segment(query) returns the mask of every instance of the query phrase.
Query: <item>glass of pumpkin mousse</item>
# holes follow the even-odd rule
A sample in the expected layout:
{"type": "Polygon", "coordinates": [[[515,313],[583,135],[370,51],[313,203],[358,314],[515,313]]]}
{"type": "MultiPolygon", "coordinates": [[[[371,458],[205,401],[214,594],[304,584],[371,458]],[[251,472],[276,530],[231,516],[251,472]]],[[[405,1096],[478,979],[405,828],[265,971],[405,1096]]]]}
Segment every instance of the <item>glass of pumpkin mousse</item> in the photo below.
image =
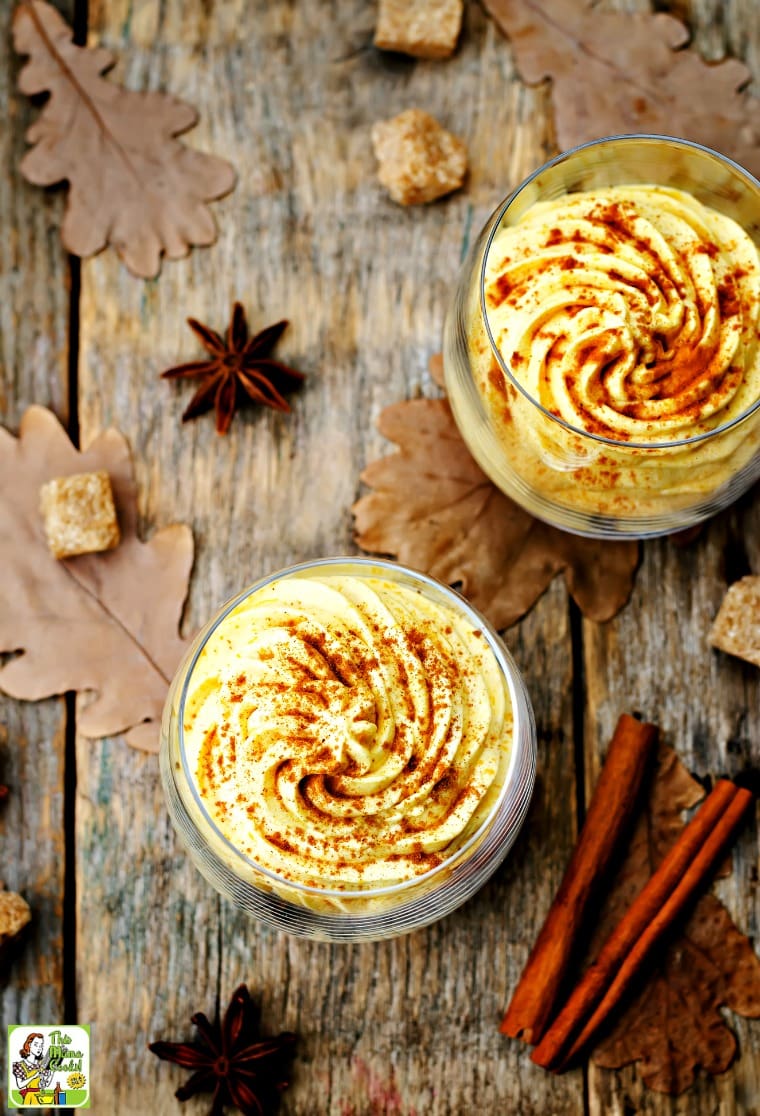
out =
{"type": "Polygon", "coordinates": [[[599,140],[563,154],[534,173],[495,210],[469,256],[447,318],[444,337],[445,378],[452,409],[463,438],[483,470],[506,493],[535,516],[576,533],[600,537],[660,535],[699,523],[733,501],[760,477],[760,183],[732,161],[704,147],[671,137],[634,135],[599,140]]]}
{"type": "Polygon", "coordinates": [[[410,931],[440,918],[468,899],[503,861],[525,817],[534,784],[536,756],[535,726],[527,691],[509,653],[489,624],[457,593],[433,579],[391,562],[337,557],[301,564],[267,577],[227,603],[198,635],[170,688],[162,724],[161,771],[170,814],[197,867],[218,891],[261,921],[293,934],[336,941],[381,939],[410,931]]]}

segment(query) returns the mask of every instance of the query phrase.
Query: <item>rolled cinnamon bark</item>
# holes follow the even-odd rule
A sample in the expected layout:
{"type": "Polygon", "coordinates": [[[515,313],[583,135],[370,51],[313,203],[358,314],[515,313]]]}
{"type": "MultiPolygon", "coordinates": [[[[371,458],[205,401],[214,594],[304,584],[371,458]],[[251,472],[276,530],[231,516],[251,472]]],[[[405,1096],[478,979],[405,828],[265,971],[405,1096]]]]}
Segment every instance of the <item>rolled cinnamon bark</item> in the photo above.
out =
{"type": "Polygon", "coordinates": [[[540,1040],[552,1016],[565,976],[574,957],[591,907],[616,852],[627,835],[658,736],[657,726],[641,722],[624,713],[619,719],[579,837],[561,884],[501,1024],[501,1032],[533,1044],[540,1040]]]}
{"type": "Polygon", "coordinates": [[[559,1071],[567,1068],[598,1034],[599,1029],[622,1000],[655,948],[660,944],[688,905],[705,886],[721,862],[753,800],[752,793],[727,780],[720,780],[693,819],[682,831],[678,839],[603,945],[600,952],[531,1056],[534,1062],[546,1068],[559,1071]]]}

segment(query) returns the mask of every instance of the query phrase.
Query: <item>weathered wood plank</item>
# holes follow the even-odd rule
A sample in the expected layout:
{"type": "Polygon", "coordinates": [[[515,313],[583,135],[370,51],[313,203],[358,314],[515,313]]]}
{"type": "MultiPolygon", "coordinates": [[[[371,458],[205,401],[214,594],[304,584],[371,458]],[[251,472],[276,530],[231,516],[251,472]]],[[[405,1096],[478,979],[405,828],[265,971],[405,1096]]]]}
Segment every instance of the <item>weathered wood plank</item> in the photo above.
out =
{"type": "MultiPolygon", "coordinates": [[[[91,27],[110,46],[130,48],[120,68],[133,85],[164,85],[203,108],[194,141],[233,158],[241,175],[237,192],[217,207],[222,234],[216,247],[167,267],[157,283],[139,284],[108,255],[84,266],[82,308],[81,420],[84,438],[113,420],[135,446],[146,530],[178,518],[192,523],[198,547],[188,622],[198,624],[218,602],[261,573],[298,558],[352,549],[349,511],[363,463],[386,449],[372,423],[383,405],[430,386],[426,358],[438,347],[445,303],[467,240],[503,193],[547,154],[543,98],[515,82],[506,46],[477,6],[470,6],[462,49],[445,67],[382,56],[371,48],[374,4],[333,4],[329,16],[316,4],[192,4],[175,2],[92,6],[91,27]],[[160,369],[194,352],[185,314],[223,326],[235,296],[248,302],[253,324],[290,316],[282,354],[310,374],[291,419],[244,413],[227,439],[216,438],[210,421],[179,428],[185,394],[155,380],[160,369]],[[469,139],[472,169],[468,191],[428,210],[403,211],[388,202],[375,182],[369,132],[372,120],[418,103],[469,139]]],[[[301,942],[268,932],[221,903],[191,870],[167,828],[152,761],[129,755],[119,741],[79,745],[78,857],[81,885],[79,990],[81,1017],[97,1023],[98,1042],[121,1062],[116,1078],[99,1069],[98,1102],[124,1116],[144,1111],[143,1089],[150,1089],[156,1111],[169,1111],[180,1075],[141,1052],[148,1037],[188,1032],[186,1014],[215,1001],[217,960],[222,999],[244,978],[261,993],[266,1028],[291,1027],[303,1035],[294,1081],[283,1108],[292,1113],[454,1113],[519,1109],[522,1115],[583,1112],[580,1075],[557,1081],[532,1067],[522,1049],[497,1035],[498,1019],[556,885],[574,830],[570,639],[564,590],[558,585],[509,641],[526,669],[540,724],[542,775],[530,822],[508,864],[473,902],[437,927],[397,942],[341,949],[301,942]]]]}
{"type": "MultiPolygon", "coordinates": [[[[746,572],[760,573],[760,493],[756,490],[733,509],[713,521],[696,544],[683,551],[666,541],[647,543],[635,593],[629,608],[608,626],[584,625],[585,661],[587,685],[585,750],[587,795],[596,778],[606,744],[619,711],[636,709],[659,723],[688,766],[699,774],[734,774],[757,761],[760,737],[760,676],[755,668],[709,649],[706,635],[728,584],[746,572]]],[[[614,1116],[634,1110],[641,1113],[704,1116],[715,1113],[748,1114],[760,1112],[760,1025],[728,1014],[739,1041],[740,1056],[732,1071],[715,1079],[703,1077],[681,1098],[671,1099],[644,1090],[634,1067],[617,1073],[590,1068],[590,1113],[614,1116]]],[[[729,52],[745,61],[752,71],[755,91],[760,77],[760,23],[755,0],[740,0],[727,6],[716,0],[685,0],[668,7],[691,27],[693,46],[714,62],[729,52]]],[[[757,894],[758,828],[749,826],[736,847],[733,874],[715,887],[741,929],[758,942],[760,899],[757,894]]]]}
{"type": "MultiPolygon", "coordinates": [[[[24,182],[17,167],[26,148],[24,132],[37,112],[15,88],[21,62],[12,51],[8,27],[10,8],[3,11],[0,45],[0,193],[0,391],[0,422],[15,432],[22,413],[32,401],[50,406],[64,422],[68,415],[67,360],[69,303],[67,259],[58,236],[63,198],[40,190],[24,182]]],[[[21,949],[0,975],[0,1027],[11,1023],[63,1021],[64,759],[65,711],[62,699],[24,705],[0,696],[0,781],[9,784],[12,794],[0,810],[0,876],[9,888],[22,892],[32,907],[33,923],[21,949]]],[[[57,6],[69,16],[74,5],[65,0],[57,6]]]]}

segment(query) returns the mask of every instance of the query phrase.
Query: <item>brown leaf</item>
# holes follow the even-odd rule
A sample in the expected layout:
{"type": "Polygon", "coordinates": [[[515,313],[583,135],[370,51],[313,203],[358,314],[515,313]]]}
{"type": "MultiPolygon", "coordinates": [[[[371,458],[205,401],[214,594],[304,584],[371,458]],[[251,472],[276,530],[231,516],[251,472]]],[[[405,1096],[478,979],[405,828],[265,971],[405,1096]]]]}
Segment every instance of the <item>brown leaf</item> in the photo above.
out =
{"type": "Polygon", "coordinates": [[[437,385],[445,390],[444,366],[442,353],[435,353],[429,358],[428,367],[432,379],[437,385]]]}
{"type": "MultiPolygon", "coordinates": [[[[643,1080],[651,1089],[676,1095],[691,1086],[698,1066],[713,1074],[725,1072],[736,1054],[736,1040],[719,1011],[721,1004],[744,1016],[760,1017],[760,960],[753,951],[750,941],[736,929],[727,910],[712,893],[701,897],[681,934],[669,947],[657,969],[636,998],[617,1019],[610,1035],[593,1051],[593,1062],[612,1069],[640,1059],[643,1080]]],[[[592,955],[616,924],[676,839],[683,826],[681,813],[703,798],[703,789],[689,774],[672,749],[661,744],[649,802],[634,831],[629,851],[603,909],[591,949],[592,955]]]]}
{"type": "Polygon", "coordinates": [[[358,544],[367,551],[391,555],[409,566],[429,573],[448,584],[461,583],[463,593],[500,629],[510,626],[528,611],[558,573],[564,571],[568,589],[587,617],[600,621],[609,619],[626,603],[631,593],[639,552],[637,542],[610,542],[580,538],[537,521],[494,486],[476,464],[460,436],[447,401],[423,399],[392,404],[380,414],[379,431],[401,448],[399,452],[368,465],[361,478],[374,490],[354,504],[358,544]]]}
{"type": "Polygon", "coordinates": [[[190,528],[174,524],[156,532],[148,543],[141,542],[136,535],[136,490],[128,447],[123,435],[112,429],[102,433],[83,454],[75,449],[52,412],[34,405],[24,414],[18,439],[0,427],[0,615],[0,651],[24,651],[0,669],[0,689],[14,697],[35,700],[69,690],[94,691],[96,696],[78,716],[78,727],[85,736],[98,737],[126,731],[129,744],[147,751],[158,750],[158,723],[169,682],[187,646],[177,633],[194,553],[190,528]],[[110,476],[122,535],[121,544],[113,550],[58,562],[48,550],[38,509],[39,487],[56,476],[106,469],[110,476]]]}
{"type": "Polygon", "coordinates": [[[26,139],[34,146],[21,161],[21,171],[32,184],[48,186],[66,180],[71,185],[61,233],[65,247],[78,256],[90,256],[111,243],[128,268],[139,277],[149,278],[158,274],[162,252],[171,258],[183,257],[192,245],[210,245],[216,238],[216,226],[206,203],[229,192],[235,184],[235,173],[229,163],[185,146],[175,138],[197,124],[197,112],[189,105],[165,93],[128,91],[100,76],[114,65],[114,56],[104,48],[88,49],[73,44],[72,31],[57,11],[43,0],[22,0],[13,16],[14,49],[30,58],[19,76],[19,89],[27,95],[50,94],[36,122],[28,130],[26,139]]]}
{"type": "Polygon", "coordinates": [[[741,90],[752,77],[747,67],[733,58],[716,64],[704,62],[696,51],[681,48],[689,41],[689,30],[677,19],[665,14],[600,11],[598,6],[577,0],[485,0],[485,7],[511,42],[522,78],[531,85],[552,78],[556,134],[560,150],[610,134],[648,132],[686,137],[727,153],[756,175],[760,170],[760,100],[741,90]]]}

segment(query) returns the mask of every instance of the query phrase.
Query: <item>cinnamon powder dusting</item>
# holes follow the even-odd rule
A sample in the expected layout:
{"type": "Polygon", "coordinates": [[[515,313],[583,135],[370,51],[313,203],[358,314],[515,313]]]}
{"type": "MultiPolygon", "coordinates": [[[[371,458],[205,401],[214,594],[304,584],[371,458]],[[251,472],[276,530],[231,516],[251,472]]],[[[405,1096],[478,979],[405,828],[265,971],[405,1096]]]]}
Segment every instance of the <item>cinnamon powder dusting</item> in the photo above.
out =
{"type": "MultiPolygon", "coordinates": [[[[389,863],[390,879],[412,878],[444,860],[473,813],[458,816],[455,807],[478,765],[478,745],[459,738],[472,725],[483,725],[482,713],[467,714],[468,702],[485,690],[465,687],[465,680],[482,669],[478,659],[491,651],[473,652],[461,639],[461,618],[442,606],[419,608],[425,598],[411,591],[391,620],[385,618],[399,590],[389,583],[380,611],[360,624],[337,621],[322,633],[312,619],[305,625],[277,622],[287,633],[276,651],[277,677],[272,666],[251,666],[203,694],[223,712],[199,744],[195,769],[199,791],[212,807],[215,821],[232,842],[254,860],[286,878],[334,886],[343,878],[377,880],[378,864],[389,863]],[[415,839],[418,832],[428,840],[439,831],[441,852],[430,853],[415,839]],[[468,748],[468,761],[459,768],[455,759],[461,746],[468,748]],[[379,677],[385,680],[386,692],[375,694],[379,677]],[[464,716],[451,718],[452,700],[464,716]],[[407,799],[415,809],[414,816],[405,815],[407,799]],[[418,812],[418,803],[429,802],[429,811],[418,812]]],[[[262,661],[249,632],[245,632],[246,663],[262,661]]],[[[224,677],[224,669],[212,662],[215,677],[224,677]]],[[[204,705],[195,715],[210,720],[204,705]]]]}

